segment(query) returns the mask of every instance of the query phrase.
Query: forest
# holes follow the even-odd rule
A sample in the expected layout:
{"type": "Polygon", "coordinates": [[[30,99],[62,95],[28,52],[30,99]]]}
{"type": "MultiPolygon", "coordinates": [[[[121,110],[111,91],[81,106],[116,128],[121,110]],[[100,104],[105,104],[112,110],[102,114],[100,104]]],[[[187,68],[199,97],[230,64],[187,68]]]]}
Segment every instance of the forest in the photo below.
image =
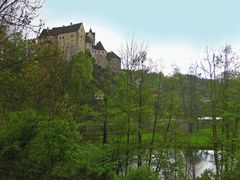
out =
{"type": "Polygon", "coordinates": [[[218,179],[234,180],[240,178],[240,134],[239,130],[240,106],[240,81],[238,55],[231,46],[227,45],[219,51],[213,51],[207,50],[203,59],[189,67],[189,73],[183,75],[180,68],[174,67],[171,75],[164,75],[156,65],[149,63],[145,46],[137,43],[133,40],[128,41],[121,50],[122,70],[114,73],[110,68],[103,69],[94,63],[94,59],[89,52],[81,52],[69,62],[65,60],[61,48],[48,44],[44,45],[39,43],[34,39],[27,39],[24,33],[38,29],[42,24],[35,26],[30,23],[36,17],[36,13],[41,7],[41,1],[31,3],[27,0],[0,1],[0,179],[67,179],[100,180],[121,179],[132,180],[181,179],[195,179],[199,180],[218,179]],[[195,165],[202,161],[203,156],[211,154],[211,168],[199,171],[200,167],[195,165]]]}

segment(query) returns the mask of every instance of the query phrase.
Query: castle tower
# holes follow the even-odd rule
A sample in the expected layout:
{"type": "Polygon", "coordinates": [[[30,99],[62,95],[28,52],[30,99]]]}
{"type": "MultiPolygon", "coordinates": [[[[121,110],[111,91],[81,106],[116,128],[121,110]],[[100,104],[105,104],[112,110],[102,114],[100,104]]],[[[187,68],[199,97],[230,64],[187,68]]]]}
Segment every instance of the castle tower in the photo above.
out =
{"type": "Polygon", "coordinates": [[[88,31],[85,35],[85,49],[90,51],[91,52],[92,52],[92,48],[95,44],[95,31],[94,33],[90,27],[89,33],[88,31]]]}
{"type": "Polygon", "coordinates": [[[94,46],[95,44],[95,31],[94,33],[90,27],[89,33],[88,31],[88,35],[91,39],[94,46]]]}

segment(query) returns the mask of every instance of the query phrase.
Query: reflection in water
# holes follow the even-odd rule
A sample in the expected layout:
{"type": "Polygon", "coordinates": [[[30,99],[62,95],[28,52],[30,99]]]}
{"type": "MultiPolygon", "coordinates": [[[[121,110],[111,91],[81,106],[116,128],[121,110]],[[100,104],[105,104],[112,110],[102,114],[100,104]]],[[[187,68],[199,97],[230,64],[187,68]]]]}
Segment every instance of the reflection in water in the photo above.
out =
{"type": "MultiPolygon", "coordinates": [[[[167,180],[186,179],[186,177],[190,178],[191,179],[195,179],[196,177],[200,177],[202,173],[207,170],[214,172],[216,171],[214,161],[214,154],[213,150],[202,150],[172,151],[168,150],[166,151],[154,151],[152,155],[152,161],[151,166],[152,170],[158,172],[159,174],[159,178],[162,180],[167,180]]],[[[137,168],[137,156],[134,156],[133,161],[131,164],[132,169],[133,168],[137,168]]],[[[148,166],[147,162],[149,161],[145,161],[144,165],[148,166]]]]}
{"type": "Polygon", "coordinates": [[[172,179],[184,179],[184,174],[192,179],[195,179],[196,177],[200,177],[202,173],[207,170],[212,170],[210,171],[215,172],[214,158],[214,154],[213,150],[190,150],[186,151],[182,151],[174,152],[170,151],[164,152],[155,152],[154,154],[159,156],[157,157],[153,157],[153,161],[157,162],[152,164],[152,169],[155,170],[160,173],[160,178],[161,180],[172,179]]]}
{"type": "Polygon", "coordinates": [[[205,170],[213,170],[211,171],[215,172],[214,157],[214,153],[213,150],[199,150],[196,155],[199,157],[200,161],[196,162],[195,161],[196,177],[201,175],[205,170]]]}
{"type": "Polygon", "coordinates": [[[196,151],[190,151],[186,152],[187,166],[187,172],[190,177],[194,179],[195,177],[199,177],[205,170],[210,170],[213,172],[215,172],[214,158],[214,154],[213,150],[200,150],[196,151]]]}

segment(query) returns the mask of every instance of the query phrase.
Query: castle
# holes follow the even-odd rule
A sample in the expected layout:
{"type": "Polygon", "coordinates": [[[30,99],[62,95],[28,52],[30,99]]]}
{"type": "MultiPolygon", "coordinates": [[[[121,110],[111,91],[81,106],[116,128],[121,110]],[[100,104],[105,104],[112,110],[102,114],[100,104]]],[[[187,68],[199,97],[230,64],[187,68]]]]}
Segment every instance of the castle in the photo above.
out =
{"type": "Polygon", "coordinates": [[[96,64],[103,68],[109,68],[113,71],[119,71],[121,68],[121,59],[113,52],[107,52],[100,41],[96,43],[95,42],[95,32],[93,32],[90,28],[89,32],[85,32],[84,28],[83,23],[73,24],[71,23],[69,26],[55,27],[51,29],[47,28],[48,29],[43,29],[38,39],[39,39],[40,43],[48,43],[56,45],[62,49],[66,60],[69,61],[73,58],[73,56],[79,53],[80,52],[84,52],[89,51],[94,59],[96,64]]]}

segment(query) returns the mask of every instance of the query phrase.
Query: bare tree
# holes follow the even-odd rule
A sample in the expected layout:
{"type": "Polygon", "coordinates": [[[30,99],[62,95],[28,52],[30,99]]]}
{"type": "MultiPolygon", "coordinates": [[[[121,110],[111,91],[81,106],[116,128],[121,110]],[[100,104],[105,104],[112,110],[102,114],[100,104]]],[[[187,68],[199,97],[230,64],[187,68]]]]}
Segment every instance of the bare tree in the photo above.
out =
{"type": "Polygon", "coordinates": [[[221,154],[221,170],[224,170],[226,174],[227,172],[228,174],[229,167],[229,163],[230,157],[233,152],[233,148],[231,148],[235,145],[233,143],[230,139],[234,138],[235,133],[232,138],[231,135],[231,129],[230,129],[232,117],[233,112],[229,109],[231,109],[230,104],[231,106],[232,102],[230,98],[231,94],[229,92],[231,88],[231,83],[230,85],[231,80],[235,78],[238,73],[239,65],[238,61],[238,57],[235,52],[233,52],[232,48],[230,45],[226,45],[218,56],[218,58],[221,64],[221,78],[220,76],[221,82],[221,87],[222,91],[221,100],[221,112],[223,112],[222,116],[223,120],[222,133],[223,137],[225,137],[227,143],[222,143],[221,146],[221,152],[226,152],[221,154]]]}
{"type": "Polygon", "coordinates": [[[37,18],[39,14],[38,15],[39,10],[42,6],[42,0],[1,0],[0,3],[0,24],[6,26],[16,29],[30,29],[35,31],[42,23],[41,22],[37,25],[33,25],[32,22],[35,18],[37,18]]]}
{"type": "Polygon", "coordinates": [[[25,44],[26,52],[30,52],[29,48],[35,44],[30,41],[25,41],[22,35],[28,33],[29,29],[32,32],[39,32],[43,24],[40,20],[40,24],[35,25],[31,22],[39,16],[38,12],[42,6],[43,0],[1,0],[0,3],[0,48],[1,50],[0,57],[2,60],[0,66],[0,71],[23,63],[28,60],[28,58],[24,58],[20,60],[17,60],[13,62],[8,59],[12,59],[4,57],[5,52],[14,50],[14,46],[18,46],[20,42],[25,44]],[[8,44],[12,44],[11,46],[8,44]]]}
{"type": "Polygon", "coordinates": [[[219,175],[219,157],[218,153],[219,149],[219,145],[217,139],[217,125],[216,121],[217,111],[217,104],[220,90],[219,92],[219,89],[217,87],[218,82],[219,74],[221,67],[220,65],[221,61],[215,53],[211,54],[213,55],[211,57],[208,49],[207,47],[206,52],[206,56],[202,62],[201,63],[201,67],[204,75],[207,80],[208,78],[208,85],[207,89],[209,94],[209,99],[211,104],[210,106],[210,110],[212,122],[212,137],[214,154],[214,158],[216,169],[216,173],[218,177],[219,175]]]}
{"type": "MultiPolygon", "coordinates": [[[[229,139],[231,139],[230,134],[231,129],[230,128],[230,124],[234,113],[238,114],[238,107],[235,113],[232,111],[230,105],[232,106],[233,102],[230,99],[230,82],[238,76],[239,63],[237,62],[238,56],[232,50],[232,46],[227,45],[218,52],[213,54],[211,59],[209,55],[209,51],[207,51],[207,56],[205,59],[205,66],[202,62],[202,68],[206,78],[208,79],[209,84],[208,88],[211,105],[212,127],[213,145],[215,162],[216,166],[216,172],[218,177],[224,173],[222,172],[228,173],[229,167],[229,162],[234,145],[234,142],[229,139]],[[216,117],[218,115],[222,116],[221,136],[226,140],[219,142],[218,139],[218,135],[216,117]],[[219,151],[221,154],[221,160],[219,157],[219,151]]],[[[234,138],[236,131],[233,131],[233,138],[234,138]]],[[[235,129],[237,127],[237,123],[236,125],[235,129]]]]}
{"type": "Polygon", "coordinates": [[[199,75],[198,68],[199,68],[197,64],[195,63],[196,64],[192,64],[189,69],[189,73],[190,89],[190,108],[189,106],[190,111],[189,115],[190,119],[189,126],[188,124],[188,129],[189,133],[192,133],[193,129],[193,124],[197,123],[197,128],[199,131],[198,113],[197,115],[198,109],[198,104],[199,104],[197,96],[197,90],[198,78],[200,74],[199,75]]]}
{"type": "MultiPolygon", "coordinates": [[[[125,72],[126,92],[127,105],[126,109],[127,113],[127,143],[126,152],[125,171],[125,175],[127,175],[129,163],[129,155],[130,135],[131,129],[130,129],[133,116],[132,111],[132,102],[133,96],[132,92],[133,88],[136,84],[136,80],[133,76],[133,73],[138,70],[142,70],[141,69],[146,58],[146,46],[144,46],[144,44],[139,45],[132,37],[131,41],[127,42],[125,46],[121,49],[122,66],[125,72]]],[[[138,131],[138,139],[140,143],[141,141],[141,132],[139,133],[138,131]]],[[[141,122],[141,114],[139,111],[138,118],[138,122],[141,122]]],[[[139,98],[139,106],[141,106],[142,105],[141,98],[139,98]]],[[[139,90],[141,89],[139,84],[139,90]]]]}

